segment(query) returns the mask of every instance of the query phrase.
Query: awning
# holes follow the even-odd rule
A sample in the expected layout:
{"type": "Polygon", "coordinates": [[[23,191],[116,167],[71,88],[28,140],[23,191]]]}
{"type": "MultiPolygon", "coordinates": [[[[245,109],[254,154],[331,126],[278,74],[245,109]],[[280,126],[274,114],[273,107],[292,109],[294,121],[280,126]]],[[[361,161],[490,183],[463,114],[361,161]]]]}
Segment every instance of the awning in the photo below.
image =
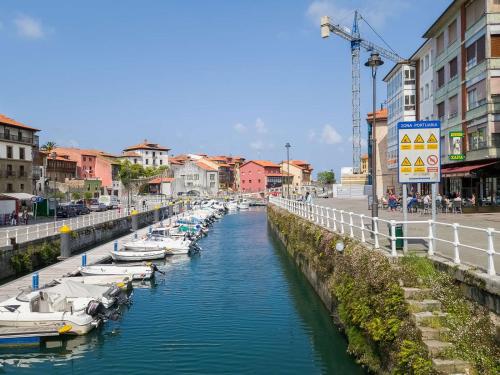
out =
{"type": "Polygon", "coordinates": [[[0,195],[18,200],[30,200],[34,197],[37,197],[33,195],[26,193],[3,193],[0,195]]]}
{"type": "Polygon", "coordinates": [[[479,164],[464,166],[454,167],[442,168],[441,171],[442,175],[448,176],[463,176],[469,174],[474,171],[499,163],[500,161],[495,161],[491,162],[488,162],[479,164]]]}

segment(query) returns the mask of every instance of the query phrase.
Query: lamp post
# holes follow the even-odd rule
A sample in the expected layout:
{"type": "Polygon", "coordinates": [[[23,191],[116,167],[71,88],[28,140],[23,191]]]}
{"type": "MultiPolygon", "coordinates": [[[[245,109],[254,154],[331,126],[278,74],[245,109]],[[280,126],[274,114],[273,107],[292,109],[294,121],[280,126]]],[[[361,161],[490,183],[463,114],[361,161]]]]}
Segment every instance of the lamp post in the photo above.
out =
{"type": "Polygon", "coordinates": [[[372,147],[371,156],[371,166],[372,188],[372,218],[378,217],[378,209],[377,186],[376,169],[377,171],[376,136],[376,78],[377,68],[384,63],[379,54],[375,52],[372,52],[368,60],[364,65],[371,68],[372,79],[373,99],[372,106],[373,104],[373,113],[372,111],[373,118],[372,122],[371,143],[371,149],[372,147]]]}
{"type": "Polygon", "coordinates": [[[289,142],[288,141],[285,145],[285,147],[287,151],[287,198],[290,199],[290,180],[289,182],[290,175],[290,171],[289,150],[291,146],[289,142]]]}

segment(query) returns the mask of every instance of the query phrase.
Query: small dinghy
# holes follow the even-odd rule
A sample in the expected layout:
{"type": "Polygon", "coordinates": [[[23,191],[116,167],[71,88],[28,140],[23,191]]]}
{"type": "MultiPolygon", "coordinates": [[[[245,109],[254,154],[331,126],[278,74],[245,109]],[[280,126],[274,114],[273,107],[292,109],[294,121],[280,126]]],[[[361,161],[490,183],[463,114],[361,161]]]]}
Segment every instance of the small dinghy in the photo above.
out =
{"type": "Polygon", "coordinates": [[[57,283],[62,283],[66,280],[70,280],[76,282],[84,284],[98,285],[103,286],[116,286],[123,290],[130,290],[132,285],[131,281],[132,281],[130,277],[123,275],[112,275],[110,276],[79,276],[58,278],[54,280],[57,283]]]}
{"type": "Polygon", "coordinates": [[[95,265],[82,267],[79,267],[79,272],[84,276],[117,276],[117,275],[130,277],[133,280],[144,280],[151,279],[154,275],[154,273],[157,269],[155,265],[126,265],[104,264],[99,265],[95,265]]]}

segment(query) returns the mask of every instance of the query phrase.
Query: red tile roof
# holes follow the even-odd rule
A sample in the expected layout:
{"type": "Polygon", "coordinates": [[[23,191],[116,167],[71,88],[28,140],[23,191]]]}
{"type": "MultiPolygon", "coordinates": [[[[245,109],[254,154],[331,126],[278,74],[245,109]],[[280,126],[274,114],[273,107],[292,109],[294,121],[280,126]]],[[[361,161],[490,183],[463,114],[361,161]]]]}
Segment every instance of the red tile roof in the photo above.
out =
{"type": "Polygon", "coordinates": [[[148,184],[152,185],[153,184],[158,184],[163,183],[172,182],[176,179],[172,178],[168,178],[164,177],[165,178],[159,177],[152,180],[150,180],[148,184]]]}
{"type": "MultiPolygon", "coordinates": [[[[387,108],[383,108],[383,109],[376,111],[376,116],[377,120],[387,120],[388,114],[387,108]]],[[[373,112],[369,112],[367,115],[367,121],[371,123],[373,120],[373,112]]]]}
{"type": "Polygon", "coordinates": [[[0,123],[16,127],[26,129],[26,130],[39,131],[39,129],[33,128],[21,123],[6,116],[2,114],[0,114],[0,123]]]}
{"type": "Polygon", "coordinates": [[[250,160],[245,163],[245,164],[253,162],[254,163],[264,167],[273,167],[280,168],[280,166],[279,165],[274,163],[274,162],[263,160],[250,160]]]}
{"type": "Polygon", "coordinates": [[[196,164],[198,166],[203,169],[207,171],[217,171],[217,169],[212,167],[201,161],[197,161],[196,164]]]}
{"type": "Polygon", "coordinates": [[[144,140],[144,142],[136,145],[125,148],[124,151],[130,151],[146,149],[147,150],[169,151],[170,149],[166,147],[160,145],[156,143],[152,143],[147,141],[148,140],[144,140]]]}
{"type": "Polygon", "coordinates": [[[142,156],[137,153],[132,151],[125,151],[127,152],[123,152],[123,156],[128,157],[140,157],[142,156]]]}

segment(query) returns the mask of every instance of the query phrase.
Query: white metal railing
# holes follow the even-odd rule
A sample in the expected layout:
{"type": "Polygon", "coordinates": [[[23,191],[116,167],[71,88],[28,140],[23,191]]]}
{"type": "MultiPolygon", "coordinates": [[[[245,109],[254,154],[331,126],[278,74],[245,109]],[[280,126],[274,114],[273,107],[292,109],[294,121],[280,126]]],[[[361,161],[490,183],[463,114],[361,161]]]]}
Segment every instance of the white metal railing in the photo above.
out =
{"type": "MultiPolygon", "coordinates": [[[[11,245],[13,238],[16,243],[21,243],[58,234],[62,226],[67,225],[73,230],[84,228],[126,217],[130,215],[128,211],[124,208],[100,212],[92,212],[91,214],[78,216],[72,218],[61,220],[56,220],[43,223],[28,225],[22,225],[11,227],[4,229],[0,229],[0,247],[11,245]]],[[[138,213],[147,212],[152,212],[155,208],[150,205],[137,208],[138,213]]],[[[174,213],[179,213],[179,203],[173,206],[174,213]]],[[[163,202],[164,208],[169,202],[163,202]]]]}
{"type": "Polygon", "coordinates": [[[397,240],[403,240],[405,250],[409,242],[424,248],[429,256],[438,255],[451,260],[457,265],[465,263],[485,270],[488,275],[496,275],[496,262],[500,262],[500,254],[494,249],[500,249],[500,231],[494,228],[481,228],[468,226],[457,223],[447,223],[430,220],[409,221],[395,220],[389,220],[334,208],[276,197],[270,197],[269,202],[279,207],[327,229],[352,238],[356,238],[363,243],[371,244],[376,250],[382,248],[390,251],[391,256],[397,256],[397,240]],[[396,229],[399,225],[404,226],[408,232],[414,232],[411,236],[407,232],[400,236],[396,236],[396,229]],[[380,244],[385,241],[387,245],[380,244]]]}

